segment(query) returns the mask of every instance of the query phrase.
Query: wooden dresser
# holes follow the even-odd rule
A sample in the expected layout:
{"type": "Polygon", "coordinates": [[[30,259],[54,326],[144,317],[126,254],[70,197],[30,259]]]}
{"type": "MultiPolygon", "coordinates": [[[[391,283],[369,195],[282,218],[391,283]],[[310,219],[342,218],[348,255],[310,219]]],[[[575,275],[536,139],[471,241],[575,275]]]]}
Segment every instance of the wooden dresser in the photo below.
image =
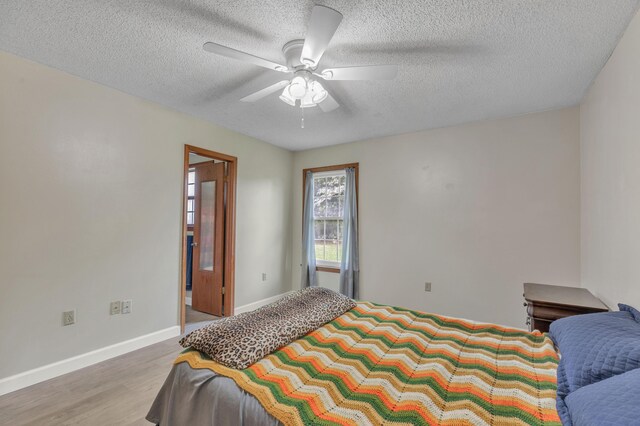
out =
{"type": "Polygon", "coordinates": [[[550,325],[554,320],[574,315],[609,311],[608,307],[586,289],[582,288],[529,283],[524,283],[524,295],[525,301],[524,305],[527,309],[528,318],[527,323],[531,332],[536,329],[542,332],[548,332],[550,325]]]}

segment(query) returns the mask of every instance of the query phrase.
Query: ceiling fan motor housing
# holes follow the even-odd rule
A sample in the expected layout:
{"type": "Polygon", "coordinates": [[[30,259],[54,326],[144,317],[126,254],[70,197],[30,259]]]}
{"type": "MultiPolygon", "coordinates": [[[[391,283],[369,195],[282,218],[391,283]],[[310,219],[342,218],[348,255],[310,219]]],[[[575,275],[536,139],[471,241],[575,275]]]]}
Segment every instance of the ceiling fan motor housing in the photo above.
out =
{"type": "Polygon", "coordinates": [[[302,49],[304,44],[304,40],[300,39],[290,41],[284,45],[282,51],[284,55],[287,65],[289,69],[295,70],[303,68],[309,68],[301,62],[301,57],[302,49]]]}

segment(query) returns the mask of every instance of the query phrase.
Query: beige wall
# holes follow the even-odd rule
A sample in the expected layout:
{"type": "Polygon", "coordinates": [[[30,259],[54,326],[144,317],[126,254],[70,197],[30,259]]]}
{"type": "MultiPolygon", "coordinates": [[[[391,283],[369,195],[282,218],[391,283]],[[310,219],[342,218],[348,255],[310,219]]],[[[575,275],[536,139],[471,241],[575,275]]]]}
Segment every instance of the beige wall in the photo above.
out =
{"type": "Polygon", "coordinates": [[[178,324],[179,267],[183,150],[186,143],[237,156],[238,162],[236,305],[242,305],[282,293],[290,289],[289,233],[292,153],[139,99],[5,53],[0,54],[0,300],[0,378],[178,324]],[[109,316],[109,301],[133,298],[133,314],[109,316]],[[77,308],[77,325],[61,326],[62,311],[77,308]],[[261,271],[268,273],[268,281],[261,282],[261,271]]]}
{"type": "MultiPolygon", "coordinates": [[[[385,138],[294,153],[293,245],[292,283],[295,289],[300,283],[301,195],[302,168],[352,162],[360,162],[360,212],[361,298],[368,300],[479,320],[524,327],[525,311],[522,305],[522,283],[528,281],[579,286],[579,131],[578,108],[561,110],[385,138]],[[424,281],[433,282],[432,293],[424,292],[424,281]]],[[[320,273],[321,285],[337,288],[337,274],[320,273]]]]}
{"type": "MultiPolygon", "coordinates": [[[[8,54],[0,53],[0,324],[0,360],[0,378],[177,324],[182,150],[185,143],[239,156],[236,306],[244,305],[300,286],[301,172],[302,168],[359,161],[362,299],[522,327],[525,319],[521,296],[523,281],[578,285],[581,281],[610,305],[619,301],[640,304],[639,268],[640,242],[640,148],[637,112],[640,101],[640,58],[640,22],[637,16],[579,110],[574,108],[353,143],[293,154],[262,142],[8,54]],[[108,301],[133,298],[135,311],[130,315],[108,316],[108,301]],[[77,308],[78,324],[62,328],[61,311],[77,308]],[[432,293],[424,293],[424,281],[433,282],[432,293]],[[15,347],[30,347],[19,355],[15,356],[15,347]],[[269,274],[267,282],[261,282],[261,272],[269,274]]],[[[337,274],[320,273],[321,285],[337,289],[337,274]]]]}
{"type": "Polygon", "coordinates": [[[640,307],[640,46],[640,13],[632,21],[612,56],[596,80],[582,104],[581,109],[582,245],[582,283],[612,307],[620,301],[640,307]]]}

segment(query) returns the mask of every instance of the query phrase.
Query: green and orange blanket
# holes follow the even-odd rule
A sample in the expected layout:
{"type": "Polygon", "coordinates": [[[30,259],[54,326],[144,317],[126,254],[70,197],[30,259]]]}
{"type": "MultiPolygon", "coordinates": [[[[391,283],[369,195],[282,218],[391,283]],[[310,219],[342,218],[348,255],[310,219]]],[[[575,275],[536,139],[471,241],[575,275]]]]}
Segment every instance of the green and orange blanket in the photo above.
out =
{"type": "Polygon", "coordinates": [[[244,370],[237,370],[220,365],[195,350],[183,352],[175,363],[186,362],[194,369],[205,368],[233,379],[237,385],[258,399],[267,412],[286,425],[423,425],[560,425],[555,406],[557,355],[549,338],[537,332],[531,333],[516,329],[423,313],[400,308],[359,302],[356,307],[318,329],[267,356],[244,370]]]}

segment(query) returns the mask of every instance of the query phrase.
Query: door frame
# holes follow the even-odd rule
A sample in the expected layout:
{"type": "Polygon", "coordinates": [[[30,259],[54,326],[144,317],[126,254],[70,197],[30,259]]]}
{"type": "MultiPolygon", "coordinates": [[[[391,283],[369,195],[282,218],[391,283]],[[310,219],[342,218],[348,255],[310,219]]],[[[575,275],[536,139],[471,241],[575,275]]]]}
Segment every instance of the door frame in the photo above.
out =
{"type": "Polygon", "coordinates": [[[224,307],[223,311],[225,316],[232,316],[234,312],[235,266],[236,210],[237,164],[237,157],[231,156],[195,146],[185,144],[184,151],[183,185],[182,204],[182,243],[180,285],[180,319],[181,333],[184,333],[186,318],[186,273],[187,267],[186,263],[187,251],[186,243],[187,237],[187,181],[189,169],[189,153],[193,153],[198,155],[227,163],[227,196],[225,209],[224,262],[223,280],[224,292],[224,307]]]}

